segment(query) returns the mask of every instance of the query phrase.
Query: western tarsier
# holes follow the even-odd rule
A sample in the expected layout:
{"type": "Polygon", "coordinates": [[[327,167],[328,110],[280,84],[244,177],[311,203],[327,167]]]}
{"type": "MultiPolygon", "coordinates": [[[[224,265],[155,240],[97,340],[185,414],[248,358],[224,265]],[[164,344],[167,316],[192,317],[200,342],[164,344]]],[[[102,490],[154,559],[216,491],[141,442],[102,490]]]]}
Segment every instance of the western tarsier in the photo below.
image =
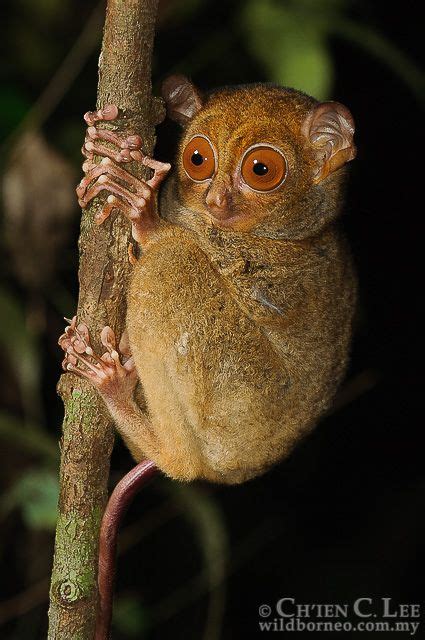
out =
{"type": "Polygon", "coordinates": [[[346,368],[356,288],[350,253],[335,223],[342,206],[347,162],[355,157],[353,118],[347,108],[336,102],[321,103],[299,91],[266,84],[227,87],[202,95],[185,76],[173,76],[164,82],[162,92],[169,116],[184,127],[173,174],[164,184],[158,208],[157,193],[171,166],[144,156],[141,138],[95,127],[98,121],[113,121],[119,114],[114,104],[84,116],[89,126],[83,151],[85,176],[76,190],[84,208],[99,192],[108,191],[107,200],[97,217],[98,224],[117,209],[130,219],[134,239],[142,246],[141,256],[134,265],[128,297],[127,332],[120,355],[112,329],[106,326],[100,337],[107,351],[101,358],[93,352],[87,327],[74,318],[59,342],[65,351],[64,368],[90,380],[104,400],[120,432],[136,460],[151,458],[166,475],[181,480],[200,478],[222,483],[239,483],[261,474],[287,455],[328,408],[346,368]],[[137,160],[154,171],[147,182],[131,176],[122,165],[137,160]],[[136,383],[140,382],[146,405],[143,410],[135,399],[136,383]],[[103,157],[99,165],[94,162],[95,155],[103,157]]]}

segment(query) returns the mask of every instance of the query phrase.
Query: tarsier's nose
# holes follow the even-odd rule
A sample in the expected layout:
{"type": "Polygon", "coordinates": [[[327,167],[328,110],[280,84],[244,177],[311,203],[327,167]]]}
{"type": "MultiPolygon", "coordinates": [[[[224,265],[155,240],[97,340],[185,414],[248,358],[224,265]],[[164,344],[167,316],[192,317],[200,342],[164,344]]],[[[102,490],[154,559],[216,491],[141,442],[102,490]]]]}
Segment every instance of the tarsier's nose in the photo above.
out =
{"type": "Polygon", "coordinates": [[[219,181],[215,180],[212,184],[206,196],[206,204],[214,216],[218,218],[225,218],[229,215],[230,195],[230,186],[224,181],[219,181]]]}

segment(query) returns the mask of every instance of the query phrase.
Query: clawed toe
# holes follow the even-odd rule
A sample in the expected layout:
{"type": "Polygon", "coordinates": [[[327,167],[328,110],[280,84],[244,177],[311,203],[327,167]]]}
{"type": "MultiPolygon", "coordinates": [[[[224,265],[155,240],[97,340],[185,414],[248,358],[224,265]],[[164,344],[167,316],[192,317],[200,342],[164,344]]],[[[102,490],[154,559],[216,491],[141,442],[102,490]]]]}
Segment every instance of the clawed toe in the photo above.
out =
{"type": "Polygon", "coordinates": [[[69,324],[59,339],[58,343],[65,352],[65,357],[62,363],[63,369],[91,381],[101,394],[110,396],[114,393],[119,393],[119,388],[128,393],[134,388],[137,378],[132,358],[128,358],[125,364],[121,364],[121,356],[118,350],[116,336],[112,329],[108,326],[104,327],[101,333],[101,342],[108,350],[101,356],[96,354],[91,344],[88,327],[83,323],[78,323],[75,316],[70,320],[66,319],[69,324]]]}
{"type": "Polygon", "coordinates": [[[67,371],[72,371],[80,375],[91,379],[100,373],[101,369],[99,366],[100,359],[95,353],[91,345],[88,327],[83,323],[78,323],[75,315],[71,320],[66,319],[69,324],[65,329],[65,333],[60,336],[58,342],[65,353],[65,357],[62,363],[63,368],[67,371]]]}

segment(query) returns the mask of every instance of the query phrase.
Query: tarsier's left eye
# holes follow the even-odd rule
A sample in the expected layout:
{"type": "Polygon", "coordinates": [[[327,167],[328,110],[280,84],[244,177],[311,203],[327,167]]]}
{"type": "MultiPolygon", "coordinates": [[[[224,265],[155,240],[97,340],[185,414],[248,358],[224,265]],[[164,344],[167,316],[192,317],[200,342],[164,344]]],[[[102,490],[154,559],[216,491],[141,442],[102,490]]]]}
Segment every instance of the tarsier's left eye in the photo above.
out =
{"type": "Polygon", "coordinates": [[[183,166],[187,174],[192,180],[200,182],[208,179],[212,177],[215,171],[215,154],[211,143],[205,136],[195,136],[189,142],[183,152],[183,166]]]}
{"type": "Polygon", "coordinates": [[[255,190],[262,191],[270,191],[278,187],[284,180],[287,174],[287,164],[283,153],[269,146],[258,145],[248,150],[243,158],[241,168],[241,174],[244,181],[248,186],[255,190]]]}

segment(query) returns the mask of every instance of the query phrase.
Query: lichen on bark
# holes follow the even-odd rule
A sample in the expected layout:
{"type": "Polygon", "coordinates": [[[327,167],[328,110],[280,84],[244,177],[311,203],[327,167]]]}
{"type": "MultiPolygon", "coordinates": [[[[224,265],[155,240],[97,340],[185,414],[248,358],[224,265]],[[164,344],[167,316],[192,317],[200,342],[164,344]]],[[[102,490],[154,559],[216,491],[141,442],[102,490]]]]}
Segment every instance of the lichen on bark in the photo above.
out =
{"type": "MultiPolygon", "coordinates": [[[[87,383],[70,374],[64,374],[59,382],[58,389],[65,407],[61,453],[59,513],[57,526],[50,596],[49,625],[49,640],[89,640],[93,638],[96,615],[98,543],[100,523],[106,501],[110,459],[114,436],[113,425],[100,399],[87,383]]],[[[101,56],[99,62],[99,79],[97,109],[113,102],[120,108],[120,120],[110,126],[141,135],[144,141],[143,151],[152,154],[155,140],[154,125],[163,118],[160,103],[151,96],[151,61],[158,0],[108,0],[101,56]]],[[[130,266],[128,260],[129,226],[120,214],[113,216],[100,226],[93,224],[94,215],[104,197],[99,197],[83,212],[79,245],[80,256],[79,277],[80,289],[77,316],[91,328],[94,345],[99,346],[98,337],[103,326],[108,323],[119,335],[123,330],[125,318],[125,298],[130,266]]],[[[134,163],[127,168],[142,178],[146,170],[134,163]]]]}

